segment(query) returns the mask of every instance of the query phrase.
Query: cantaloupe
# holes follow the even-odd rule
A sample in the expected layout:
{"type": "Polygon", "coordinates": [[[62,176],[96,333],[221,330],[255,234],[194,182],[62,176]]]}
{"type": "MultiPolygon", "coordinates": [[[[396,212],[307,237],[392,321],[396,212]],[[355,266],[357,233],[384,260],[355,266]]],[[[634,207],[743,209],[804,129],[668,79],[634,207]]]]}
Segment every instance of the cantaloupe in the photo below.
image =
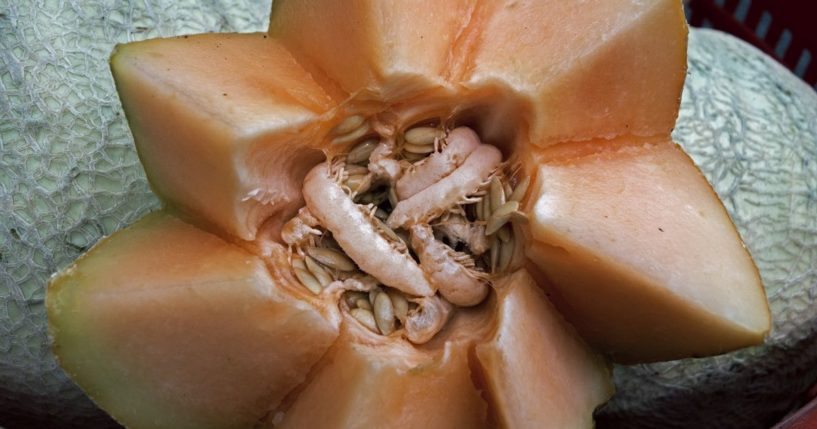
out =
{"type": "MultiPolygon", "coordinates": [[[[173,100],[173,103],[147,101],[143,107],[142,103],[136,103],[137,107],[125,105],[129,116],[133,121],[144,121],[143,124],[160,124],[147,127],[142,125],[143,128],[151,128],[143,131],[143,137],[136,137],[155,187],[164,199],[185,213],[185,216],[205,228],[208,228],[226,237],[248,238],[245,234],[254,234],[248,231],[258,231],[262,223],[273,223],[273,228],[270,229],[274,239],[275,231],[274,222],[283,220],[279,216],[286,216],[282,213],[292,212],[298,205],[297,186],[295,193],[287,180],[297,182],[298,175],[304,174],[310,162],[317,162],[318,155],[313,151],[305,150],[298,153],[305,155],[298,159],[309,158],[311,160],[290,162],[286,152],[282,156],[287,159],[286,167],[289,168],[303,162],[302,171],[283,170],[290,174],[285,174],[290,179],[270,179],[272,184],[276,180],[285,180],[282,185],[283,194],[271,194],[268,192],[278,188],[272,187],[265,183],[256,188],[246,188],[246,184],[254,182],[252,177],[242,176],[241,173],[253,171],[247,166],[252,159],[271,159],[275,157],[265,158],[263,150],[253,151],[252,148],[266,146],[262,144],[255,146],[257,140],[253,140],[259,136],[269,137],[267,148],[271,154],[274,148],[284,147],[274,140],[277,131],[273,125],[266,128],[264,123],[259,129],[239,129],[247,123],[242,124],[240,120],[230,123],[229,116],[226,125],[222,123],[211,124],[204,120],[204,130],[198,131],[194,128],[177,128],[172,126],[173,121],[165,119],[182,116],[182,119],[196,118],[197,115],[171,116],[166,114],[178,108],[181,103],[183,111],[185,107],[192,111],[212,102],[213,98],[197,97],[202,94],[196,94],[201,88],[193,78],[190,86],[195,88],[185,87],[184,79],[164,79],[161,75],[145,79],[148,83],[146,87],[139,87],[140,92],[150,92],[144,88],[156,88],[155,93],[160,101],[173,100]],[[162,145],[175,146],[177,150],[183,151],[185,145],[202,136],[224,136],[228,144],[214,143],[213,150],[194,151],[195,153],[185,153],[185,162],[172,163],[172,158],[163,160],[157,155],[148,153],[162,145]],[[205,183],[207,173],[226,174],[225,177],[231,178],[222,184],[220,181],[209,186],[191,190],[184,188],[185,184],[172,178],[186,176],[194,182],[199,180],[205,183]],[[212,189],[214,198],[212,207],[207,207],[207,191],[212,189]],[[232,157],[226,159],[218,156],[220,150],[227,150],[232,157]],[[185,99],[178,103],[175,100],[182,98],[177,95],[189,93],[194,95],[188,99],[185,99]],[[167,190],[161,191],[162,180],[168,181],[167,190]],[[208,168],[202,168],[194,164],[200,159],[208,168]],[[150,108],[156,107],[156,113],[150,113],[150,108]],[[164,136],[177,137],[165,140],[164,136]],[[216,131],[208,135],[207,131],[216,131]],[[165,179],[156,179],[164,175],[165,179]],[[154,161],[149,160],[152,155],[154,161]]],[[[457,109],[462,109],[464,120],[474,126],[487,137],[493,139],[491,142],[503,146],[507,153],[525,153],[525,143],[548,145],[567,138],[564,137],[569,134],[560,134],[560,131],[552,132],[550,137],[547,131],[549,128],[535,121],[545,117],[536,110],[547,104],[547,101],[527,101],[517,93],[527,94],[531,91],[523,85],[521,90],[506,92],[504,84],[495,85],[493,83],[480,87],[481,83],[471,85],[465,92],[473,95],[473,101],[469,103],[468,98],[463,96],[461,104],[452,101],[455,98],[445,93],[447,89],[439,93],[443,95],[435,100],[433,94],[425,93],[416,97],[429,97],[431,107],[425,108],[457,112],[457,109]],[[491,121],[500,112],[510,111],[522,113],[519,123],[497,125],[496,121],[491,121]],[[502,141],[501,138],[510,136],[510,140],[502,141]],[[490,101],[501,100],[495,105],[490,101]]],[[[316,119],[316,131],[310,131],[308,125],[292,134],[294,142],[302,136],[319,136],[317,147],[323,148],[325,132],[357,109],[370,113],[383,107],[376,104],[391,100],[386,96],[380,102],[359,98],[347,104],[339,111],[337,110],[316,119]],[[371,102],[378,107],[372,107],[366,103],[371,102]]],[[[630,118],[616,119],[614,114],[609,129],[602,120],[600,129],[587,131],[590,134],[582,137],[581,132],[569,129],[568,133],[576,131],[575,139],[582,140],[586,137],[609,137],[610,135],[628,134],[628,132],[616,131],[616,126],[626,129],[630,118]]],[[[314,77],[314,81],[329,95],[326,97],[334,103],[338,100],[337,95],[343,92],[330,87],[325,76],[314,77]]],[[[280,164],[270,161],[269,173],[256,173],[264,168],[258,169],[248,176],[274,177],[281,169],[274,168],[280,164]]],[[[581,96],[572,101],[562,98],[561,94],[548,99],[552,101],[561,97],[566,104],[575,101],[580,107],[576,110],[591,111],[587,106],[593,106],[581,103],[581,96]]],[[[245,98],[243,101],[232,106],[228,103],[219,103],[228,110],[242,111],[237,107],[247,101],[246,105],[254,105],[252,101],[245,98]]],[[[314,76],[319,70],[313,64],[300,64],[305,70],[309,70],[314,76]]],[[[651,8],[642,15],[636,13],[635,16],[655,16],[660,10],[651,8]]],[[[165,63],[158,57],[155,64],[149,64],[149,66],[158,66],[153,69],[160,70],[165,63]]],[[[138,47],[130,50],[132,57],[127,59],[138,59],[138,47]]],[[[633,131],[634,134],[653,135],[653,131],[633,131]]],[[[207,116],[206,109],[199,109],[199,120],[201,116],[207,116]]],[[[314,140],[305,138],[309,143],[302,143],[298,148],[310,145],[314,140]]],[[[680,15],[676,10],[665,15],[679,17],[680,15]]],[[[393,86],[399,89],[408,87],[402,83],[393,86]]],[[[588,123],[584,118],[576,121],[576,123],[588,123]]],[[[390,92],[378,89],[375,92],[379,94],[390,92]]],[[[120,87],[127,87],[127,82],[120,82],[120,87]]],[[[611,105],[602,98],[601,105],[611,105]]],[[[531,171],[531,164],[526,164],[525,169],[531,171]]],[[[417,117],[407,115],[405,121],[417,117]]],[[[587,54],[589,59],[597,55],[592,53],[587,54]]],[[[575,74],[581,83],[581,73],[575,74]]],[[[179,61],[178,63],[190,64],[190,61],[179,61]]],[[[144,79],[144,76],[138,76],[133,80],[144,79]]],[[[423,106],[422,100],[414,106],[423,106]]],[[[211,88],[218,85],[209,85],[203,88],[211,88]]],[[[300,58],[300,52],[295,53],[296,58],[300,58]]],[[[190,68],[197,69],[194,62],[190,68]]],[[[220,43],[215,43],[215,47],[220,48],[220,43]]],[[[629,102],[634,105],[641,105],[637,102],[629,102]]],[[[171,153],[174,149],[169,147],[167,149],[171,153]]],[[[269,112],[277,108],[269,107],[269,112]]],[[[663,99],[663,96],[657,96],[656,99],[663,99]]],[[[640,120],[637,118],[632,121],[635,123],[640,120]]],[[[459,88],[452,93],[458,94],[459,88]]],[[[298,60],[299,63],[304,63],[304,60],[298,60]]],[[[561,121],[569,125],[569,121],[561,121]]],[[[272,88],[276,83],[269,84],[272,88]]],[[[315,108],[318,104],[308,107],[315,108]]],[[[557,85],[570,85],[560,83],[557,85]]],[[[201,52],[201,46],[197,48],[201,52]]],[[[125,58],[126,55],[117,58],[125,58]]],[[[135,130],[135,134],[141,133],[135,130]]]]}

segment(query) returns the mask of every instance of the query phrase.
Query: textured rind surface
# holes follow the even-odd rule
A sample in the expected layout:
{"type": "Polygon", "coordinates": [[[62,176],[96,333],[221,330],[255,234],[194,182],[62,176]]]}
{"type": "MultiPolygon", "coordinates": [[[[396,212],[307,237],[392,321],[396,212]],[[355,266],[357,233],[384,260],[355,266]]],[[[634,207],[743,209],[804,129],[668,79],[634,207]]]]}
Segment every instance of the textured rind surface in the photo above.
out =
{"type": "Polygon", "coordinates": [[[777,63],[738,39],[711,30],[697,30],[690,33],[689,69],[679,118],[673,135],[702,169],[725,204],[754,257],[764,281],[773,316],[773,327],[765,345],[715,357],[615,368],[616,396],[599,414],[599,428],[617,427],[638,428],[767,428],[798,403],[798,396],[817,380],[817,182],[817,94],[777,63]]]}
{"type": "Polygon", "coordinates": [[[107,60],[115,43],[172,35],[208,32],[265,31],[271,0],[189,0],[32,2],[27,0],[0,1],[0,427],[102,427],[114,425],[63,373],[52,356],[46,334],[44,286],[51,273],[70,263],[99,239],[131,223],[159,204],[150,192],[111,78],[107,60]]]}
{"type": "MultiPolygon", "coordinates": [[[[106,62],[114,44],[146,38],[213,31],[264,31],[269,0],[194,0],[34,2],[11,0],[0,7],[0,427],[103,427],[112,425],[61,372],[51,355],[45,333],[44,286],[50,274],[71,262],[94,242],[157,207],[137,159],[106,62]]],[[[617,396],[600,415],[599,427],[765,427],[796,401],[792,397],[817,379],[817,259],[817,218],[808,215],[817,209],[817,96],[790,74],[748,46],[718,33],[693,30],[690,36],[690,70],[675,138],[685,146],[720,194],[760,266],[776,323],[768,345],[716,358],[616,368],[617,396]]]]}

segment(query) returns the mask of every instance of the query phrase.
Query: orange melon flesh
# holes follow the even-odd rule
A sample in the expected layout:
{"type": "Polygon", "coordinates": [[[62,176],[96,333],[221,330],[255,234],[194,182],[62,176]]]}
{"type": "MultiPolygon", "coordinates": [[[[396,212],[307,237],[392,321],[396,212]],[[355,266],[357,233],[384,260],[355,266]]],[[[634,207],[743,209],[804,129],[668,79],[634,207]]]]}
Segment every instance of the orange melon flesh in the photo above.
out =
{"type": "Polygon", "coordinates": [[[485,3],[494,7],[482,27],[480,42],[474,46],[472,65],[463,80],[467,86],[506,85],[533,109],[529,122],[531,143],[542,146],[568,140],[575,141],[628,135],[645,136],[669,135],[675,123],[686,69],[686,42],[687,30],[681,2],[677,0],[598,0],[583,2],[556,0],[511,0],[485,3]]]}
{"type": "Polygon", "coordinates": [[[591,343],[623,362],[651,361],[716,354],[761,342],[770,327],[770,316],[759,274],[719,199],[689,157],[670,141],[629,141],[564,146],[541,154],[542,159],[550,159],[539,166],[531,201],[531,245],[529,256],[551,281],[553,296],[567,317],[591,343]]]}
{"type": "Polygon", "coordinates": [[[457,428],[501,427],[516,428],[538,428],[593,427],[593,410],[606,401],[613,393],[610,370],[603,358],[588,348],[550,304],[527,272],[521,270],[496,282],[497,295],[479,307],[459,310],[443,331],[426,345],[416,346],[394,336],[388,338],[373,336],[349,316],[345,317],[340,338],[330,350],[302,391],[292,397],[292,407],[280,409],[274,418],[275,428],[384,428],[388,427],[457,428]]]}
{"type": "Polygon", "coordinates": [[[593,427],[593,410],[612,397],[613,389],[609,369],[605,361],[588,347],[548,301],[527,271],[521,270],[497,282],[495,286],[498,296],[497,326],[489,339],[476,347],[476,354],[500,426],[508,428],[570,428],[593,427]]]}
{"type": "Polygon", "coordinates": [[[480,326],[470,326],[471,332],[456,329],[457,320],[445,330],[460,336],[449,341],[436,337],[433,345],[420,349],[404,340],[378,338],[367,332],[351,316],[345,316],[340,338],[328,353],[314,376],[295,399],[291,407],[276,416],[276,428],[310,429],[379,428],[489,428],[487,406],[473,382],[469,364],[468,355],[480,326]]]}
{"type": "Polygon", "coordinates": [[[249,240],[253,239],[260,223],[271,216],[279,218],[289,214],[301,205],[300,182],[308,168],[323,159],[320,151],[309,148],[317,142],[309,127],[333,105],[330,98],[280,44],[272,41],[265,34],[205,34],[194,36],[152,40],[118,46],[111,59],[113,75],[143,164],[155,192],[166,201],[187,213],[232,235],[249,240]]]}
{"type": "Polygon", "coordinates": [[[383,101],[395,101],[409,98],[423,91],[444,86],[446,70],[460,53],[452,48],[467,30],[466,24],[475,7],[475,1],[459,0],[443,2],[431,0],[389,2],[370,0],[347,2],[318,0],[273,1],[269,30],[270,35],[283,43],[300,58],[302,63],[317,69],[331,83],[326,86],[339,88],[346,93],[369,92],[364,98],[375,97],[383,101]]]}
{"type": "Polygon", "coordinates": [[[461,107],[487,93],[494,104],[509,102],[521,106],[510,110],[524,110],[515,119],[529,126],[530,141],[541,146],[561,141],[632,135],[648,136],[668,135],[675,123],[686,67],[686,25],[680,0],[639,1],[635,0],[611,0],[587,2],[568,2],[561,0],[522,0],[481,2],[459,1],[386,2],[369,0],[347,3],[328,0],[282,0],[274,2],[268,33],[286,45],[316,75],[325,76],[326,87],[337,87],[348,93],[365,92],[364,97],[392,103],[420,94],[426,99],[452,91],[461,107]]]}
{"type": "Polygon", "coordinates": [[[216,428],[249,427],[275,407],[290,390],[299,384],[338,335],[339,317],[291,295],[274,282],[261,259],[162,212],[146,216],[142,220],[102,241],[76,263],[53,280],[48,289],[47,301],[50,333],[54,339],[54,351],[66,372],[102,407],[116,419],[136,428],[216,428]]]}

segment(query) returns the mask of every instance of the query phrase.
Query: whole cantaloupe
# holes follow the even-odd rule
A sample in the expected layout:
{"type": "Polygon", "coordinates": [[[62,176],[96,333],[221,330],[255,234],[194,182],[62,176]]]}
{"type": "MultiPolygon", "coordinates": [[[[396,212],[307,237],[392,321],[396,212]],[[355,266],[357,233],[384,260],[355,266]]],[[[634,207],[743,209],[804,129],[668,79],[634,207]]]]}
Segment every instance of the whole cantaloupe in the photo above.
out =
{"type": "MultiPolygon", "coordinates": [[[[3,169],[5,189],[10,191],[3,196],[11,203],[2,207],[2,224],[8,229],[2,246],[4,283],[9,291],[3,301],[6,312],[2,314],[10,320],[1,324],[10,330],[0,338],[0,345],[5,353],[0,364],[0,394],[4,401],[0,423],[11,425],[14,419],[31,419],[50,411],[68,419],[73,414],[81,414],[82,407],[70,399],[70,386],[61,375],[48,354],[42,309],[42,283],[48,274],[75,257],[79,250],[69,251],[71,243],[84,249],[97,240],[100,235],[109,233],[134,219],[137,212],[142,213],[151,203],[144,182],[136,172],[140,172],[127,140],[117,147],[111,135],[117,135],[121,140],[127,135],[121,118],[117,120],[118,106],[109,86],[79,96],[76,103],[87,110],[62,109],[62,105],[32,104],[26,110],[11,103],[5,113],[13,119],[2,123],[15,126],[3,131],[4,155],[10,157],[3,169]],[[38,109],[54,109],[51,116],[38,121],[29,113],[38,109]],[[91,153],[100,155],[79,160],[75,153],[91,153]],[[74,151],[65,151],[60,145],[83,145],[74,151]],[[128,161],[131,170],[117,170],[118,166],[128,161]],[[134,190],[141,190],[142,199],[133,197],[134,190]],[[99,93],[107,97],[105,102],[98,101],[99,93]],[[86,125],[86,129],[76,126],[76,121],[86,125]],[[78,202],[81,208],[68,210],[78,202]],[[136,183],[128,188],[125,183],[136,183]],[[107,105],[109,110],[100,107],[107,105]]],[[[793,127],[793,136],[804,136],[802,145],[791,148],[793,152],[779,151],[787,156],[780,163],[788,168],[775,167],[761,148],[754,152],[756,162],[768,163],[769,168],[755,170],[772,178],[788,173],[805,188],[805,198],[805,210],[813,206],[815,184],[802,178],[813,177],[814,165],[796,164],[804,170],[792,169],[792,160],[808,160],[813,149],[815,131],[814,122],[808,123],[808,112],[814,112],[814,106],[797,99],[805,95],[795,95],[792,101],[770,103],[780,111],[757,117],[762,119],[786,117],[785,112],[800,112],[806,119],[793,127]]],[[[740,205],[727,199],[727,207],[734,213],[738,210],[736,218],[750,247],[761,264],[767,285],[770,281],[768,272],[791,274],[787,268],[788,259],[769,257],[772,269],[764,267],[765,257],[753,245],[753,237],[778,240],[782,237],[783,254],[799,243],[796,239],[804,234],[787,237],[785,233],[765,234],[761,224],[754,224],[752,215],[741,216],[740,205]]],[[[9,59],[5,64],[10,69],[11,95],[41,94],[24,90],[32,87],[31,67],[35,65],[48,64],[48,57],[33,56],[9,59]]],[[[732,189],[742,190],[757,198],[746,198],[754,202],[760,195],[764,201],[775,195],[792,197],[790,190],[769,196],[756,188],[722,187],[722,179],[730,176],[719,172],[725,159],[712,153],[704,153],[707,157],[696,158],[722,195],[731,195],[732,189]]],[[[687,135],[699,137],[701,144],[708,144],[713,135],[707,133],[706,128],[712,119],[712,99],[698,92],[692,106],[698,106],[704,113],[688,120],[692,124],[699,124],[687,135]]],[[[793,326],[808,326],[808,302],[802,310],[785,300],[775,308],[775,295],[769,291],[777,318],[787,316],[793,326]]],[[[772,207],[772,211],[761,211],[762,217],[787,220],[783,224],[790,228],[792,222],[801,222],[801,228],[786,231],[814,230],[813,220],[792,216],[789,207],[772,207]]],[[[618,416],[650,406],[645,400],[656,396],[656,390],[646,390],[649,383],[640,383],[638,388],[622,389],[633,393],[635,399],[618,416]]],[[[49,86],[57,82],[65,82],[62,71],[42,85],[58,100],[65,101],[65,96],[59,92],[84,85],[49,86]]],[[[755,105],[740,95],[730,94],[729,100],[737,100],[726,111],[741,119],[744,110],[755,105]]],[[[6,19],[15,24],[4,28],[18,39],[3,36],[3,40],[22,40],[25,36],[24,31],[16,32],[14,25],[31,25],[36,20],[24,21],[17,15],[8,14],[6,19]]],[[[85,72],[82,77],[105,76],[104,58],[110,45],[106,42],[96,42],[100,60],[96,63],[99,73],[85,72]]],[[[700,40],[693,36],[690,57],[694,73],[697,45],[704,42],[721,44],[720,36],[706,35],[700,40]]],[[[810,262],[812,269],[814,258],[805,253],[810,249],[806,240],[801,251],[791,253],[803,254],[804,268],[793,267],[799,273],[807,273],[810,262]]],[[[803,293],[811,282],[806,276],[788,289],[803,293]]],[[[701,78],[691,76],[686,88],[695,87],[695,79],[705,80],[714,71],[701,68],[701,78]]],[[[703,373],[718,373],[720,366],[711,364],[712,360],[702,360],[703,373]]],[[[671,379],[674,386],[686,382],[703,383],[693,377],[676,377],[671,379]]],[[[659,414],[668,413],[667,409],[677,409],[680,415],[690,415],[670,404],[662,404],[659,414]]],[[[787,331],[778,339],[785,344],[798,334],[787,331]]],[[[209,27],[179,28],[179,32],[198,32],[209,27]]],[[[682,131],[686,112],[691,110],[688,102],[677,130],[682,131]]],[[[676,134],[676,139],[685,142],[695,140],[685,134],[676,134]]],[[[770,352],[763,347],[757,352],[761,359],[770,352]]],[[[746,390],[735,384],[734,392],[729,388],[729,395],[746,390]]],[[[755,80],[750,78],[731,83],[728,87],[755,80]]],[[[756,179],[756,183],[774,183],[768,179],[756,179]]],[[[776,93],[771,84],[763,93],[776,93]]],[[[791,92],[802,94],[804,89],[794,87],[791,92]]],[[[51,60],[58,65],[66,56],[51,60]]],[[[181,16],[166,22],[183,22],[181,16]]],[[[758,144],[768,144],[776,139],[766,139],[758,144]]],[[[647,408],[650,415],[656,414],[653,408],[647,408]]],[[[781,223],[775,222],[768,227],[778,227],[781,223]]],[[[85,16],[98,17],[92,11],[85,16]]],[[[722,387],[723,383],[718,382],[712,386],[722,387]]],[[[729,357],[714,359],[730,361],[729,357]]],[[[735,75],[734,71],[720,76],[735,75]]],[[[784,75],[778,70],[773,76],[784,75]]],[[[729,67],[749,67],[744,64],[729,67]]],[[[161,14],[151,10],[148,14],[161,14]]],[[[49,53],[47,45],[42,51],[49,53]]]]}
{"type": "Polygon", "coordinates": [[[259,30],[266,26],[270,0],[219,1],[204,5],[197,1],[115,2],[91,1],[41,4],[14,0],[0,4],[0,80],[0,265],[0,427],[90,427],[113,424],[65,375],[54,360],[46,334],[45,284],[57,267],[65,266],[101,238],[134,221],[159,205],[147,185],[110,74],[108,59],[115,43],[185,33],[259,30]]]}
{"type": "Polygon", "coordinates": [[[615,368],[616,397],[600,412],[599,427],[655,428],[768,428],[803,399],[798,397],[817,381],[817,348],[814,344],[817,333],[817,154],[817,94],[788,70],[742,41],[714,30],[695,30],[690,33],[689,70],[679,116],[673,135],[703,170],[728,209],[760,269],[773,315],[773,327],[765,345],[721,356],[615,368]]]}

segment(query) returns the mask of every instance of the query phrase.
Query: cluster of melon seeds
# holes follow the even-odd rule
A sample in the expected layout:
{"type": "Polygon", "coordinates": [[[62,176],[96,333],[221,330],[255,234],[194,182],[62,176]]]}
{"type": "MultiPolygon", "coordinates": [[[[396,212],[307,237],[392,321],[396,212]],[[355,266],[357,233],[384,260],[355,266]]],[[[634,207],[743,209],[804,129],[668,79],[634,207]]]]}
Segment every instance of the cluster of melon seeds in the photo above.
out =
{"type": "Polygon", "coordinates": [[[444,326],[453,308],[478,305],[487,297],[493,279],[521,265],[523,248],[514,226],[528,221],[519,206],[529,187],[529,178],[518,178],[518,170],[510,167],[496,147],[483,143],[474,131],[465,127],[449,129],[430,121],[398,133],[383,131],[360,116],[350,116],[333,129],[333,144],[352,144],[348,151],[313,168],[305,178],[303,190],[306,206],[283,226],[282,238],[290,247],[292,270],[301,284],[315,294],[342,292],[341,307],[372,332],[384,335],[403,335],[416,344],[428,341],[444,326]]]}

